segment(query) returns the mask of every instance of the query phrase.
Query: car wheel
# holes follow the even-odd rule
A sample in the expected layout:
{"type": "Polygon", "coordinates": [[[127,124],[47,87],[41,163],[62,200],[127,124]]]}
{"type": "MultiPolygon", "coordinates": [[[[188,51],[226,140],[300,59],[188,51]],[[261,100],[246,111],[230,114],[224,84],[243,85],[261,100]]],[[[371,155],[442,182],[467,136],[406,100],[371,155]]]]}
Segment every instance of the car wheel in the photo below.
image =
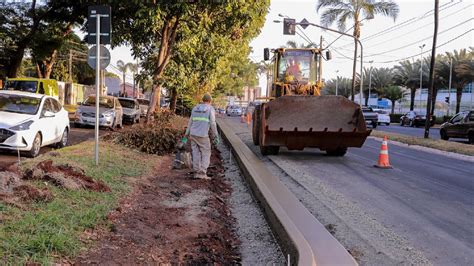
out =
{"type": "Polygon", "coordinates": [[[449,138],[445,129],[441,129],[440,132],[440,136],[442,140],[447,140],[445,141],[449,140],[449,138]]]}
{"type": "Polygon", "coordinates": [[[56,148],[62,148],[66,146],[67,146],[67,145],[69,138],[69,132],[68,128],[65,128],[65,129],[59,142],[57,143],[56,144],[56,148]]]}
{"type": "Polygon", "coordinates": [[[28,151],[27,156],[31,158],[33,158],[38,156],[40,152],[42,139],[40,134],[38,133],[37,133],[33,141],[32,147],[30,151],[28,151]]]}
{"type": "Polygon", "coordinates": [[[372,122],[372,125],[373,129],[377,128],[377,124],[379,123],[376,122],[372,122]]]}
{"type": "Polygon", "coordinates": [[[468,136],[468,139],[470,144],[474,144],[474,132],[470,132],[468,136]]]}

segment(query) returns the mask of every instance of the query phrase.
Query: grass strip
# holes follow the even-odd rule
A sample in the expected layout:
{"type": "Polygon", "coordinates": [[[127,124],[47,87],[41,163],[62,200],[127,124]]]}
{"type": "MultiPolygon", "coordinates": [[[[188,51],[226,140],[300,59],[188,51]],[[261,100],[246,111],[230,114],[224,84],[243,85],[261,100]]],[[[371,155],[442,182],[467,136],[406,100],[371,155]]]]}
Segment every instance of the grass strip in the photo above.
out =
{"type": "Polygon", "coordinates": [[[376,130],[372,130],[371,136],[382,138],[385,136],[387,136],[389,140],[396,141],[410,145],[416,145],[435,149],[448,152],[452,152],[467,155],[474,156],[474,145],[466,144],[450,141],[446,141],[438,139],[426,139],[421,137],[417,137],[411,136],[395,133],[376,130]]]}
{"type": "Polygon", "coordinates": [[[0,203],[0,264],[24,264],[28,262],[34,262],[44,264],[50,264],[60,258],[74,257],[86,246],[80,239],[81,234],[87,229],[106,223],[106,217],[109,211],[116,208],[120,197],[130,192],[134,177],[149,174],[158,161],[160,157],[137,152],[112,143],[102,142],[100,148],[100,162],[97,168],[94,162],[94,142],[85,142],[78,145],[68,147],[45,154],[34,159],[24,161],[19,169],[23,171],[30,169],[42,160],[51,160],[56,164],[67,164],[78,167],[84,170],[85,174],[97,180],[102,180],[111,188],[111,192],[97,192],[82,190],[66,190],[40,181],[29,181],[30,185],[40,188],[47,186],[54,196],[53,200],[47,203],[35,203],[28,206],[27,210],[23,210],[4,204],[0,203]]]}

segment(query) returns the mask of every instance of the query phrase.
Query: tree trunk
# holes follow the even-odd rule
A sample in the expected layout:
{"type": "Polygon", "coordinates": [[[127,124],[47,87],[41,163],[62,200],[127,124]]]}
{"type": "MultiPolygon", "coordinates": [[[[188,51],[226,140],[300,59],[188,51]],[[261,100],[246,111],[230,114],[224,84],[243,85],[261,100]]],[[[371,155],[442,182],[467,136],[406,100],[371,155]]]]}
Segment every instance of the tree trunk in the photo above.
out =
{"type": "Polygon", "coordinates": [[[457,89],[456,87],[456,112],[454,113],[459,113],[460,111],[460,106],[462,98],[462,93],[463,89],[462,87],[458,87],[457,89]]]}
{"type": "Polygon", "coordinates": [[[414,109],[415,95],[416,97],[415,93],[416,95],[416,88],[410,88],[410,111],[413,111],[414,109]]]}
{"type": "Polygon", "coordinates": [[[177,91],[176,89],[172,89],[171,91],[170,100],[170,111],[174,113],[176,111],[177,97],[177,91]]]}
{"type": "Polygon", "coordinates": [[[355,99],[355,93],[356,79],[356,75],[357,57],[358,45],[356,40],[354,40],[354,52],[353,67],[353,71],[351,87],[351,100],[354,101],[355,99]]]}
{"type": "Polygon", "coordinates": [[[126,90],[125,76],[125,72],[123,72],[123,87],[122,96],[125,97],[126,95],[125,96],[126,90]]]}
{"type": "Polygon", "coordinates": [[[25,46],[19,46],[13,54],[8,65],[7,76],[9,78],[16,78],[18,74],[18,72],[21,66],[22,60],[24,56],[24,52],[26,48],[25,46]]]}
{"type": "Polygon", "coordinates": [[[432,96],[434,88],[434,71],[436,51],[437,40],[438,28],[439,4],[439,0],[435,0],[434,15],[434,30],[432,46],[432,50],[430,66],[429,87],[427,100],[426,121],[425,125],[424,138],[429,138],[429,129],[431,125],[431,104],[432,96]]]}
{"type": "Polygon", "coordinates": [[[43,78],[43,74],[41,73],[43,73],[41,69],[42,68],[40,63],[38,61],[36,64],[36,70],[38,78],[43,78]]]}
{"type": "Polygon", "coordinates": [[[392,102],[391,114],[394,114],[395,105],[396,101],[394,100],[390,101],[392,102]]]}
{"type": "MultiPolygon", "coordinates": [[[[154,84],[161,84],[161,77],[169,61],[170,56],[172,48],[174,44],[176,37],[177,30],[179,23],[179,17],[166,17],[159,40],[161,40],[158,58],[155,70],[153,76],[154,84]]],[[[158,86],[154,87],[152,100],[150,104],[146,118],[146,122],[148,123],[153,115],[155,111],[157,103],[160,104],[161,90],[161,85],[156,85],[158,86]]]]}

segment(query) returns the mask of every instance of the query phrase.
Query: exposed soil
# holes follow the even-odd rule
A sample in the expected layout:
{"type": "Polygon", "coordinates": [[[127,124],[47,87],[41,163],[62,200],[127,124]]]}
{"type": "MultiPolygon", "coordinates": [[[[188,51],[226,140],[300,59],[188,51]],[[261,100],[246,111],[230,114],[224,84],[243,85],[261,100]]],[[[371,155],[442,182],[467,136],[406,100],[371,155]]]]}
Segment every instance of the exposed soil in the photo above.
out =
{"type": "Polygon", "coordinates": [[[106,184],[101,181],[95,181],[90,177],[85,175],[82,169],[75,168],[69,165],[62,165],[54,166],[52,160],[46,160],[38,163],[35,169],[28,170],[24,175],[24,179],[31,180],[41,180],[48,181],[56,185],[70,190],[85,189],[98,192],[109,192],[110,188],[106,184]]]}
{"type": "Polygon", "coordinates": [[[85,175],[83,170],[67,165],[62,165],[54,166],[51,160],[41,162],[33,169],[27,171],[22,175],[15,165],[11,165],[4,170],[6,171],[0,171],[0,201],[5,203],[23,209],[27,208],[25,204],[33,202],[47,202],[53,199],[53,195],[48,188],[39,189],[29,184],[28,180],[39,180],[48,182],[64,189],[73,190],[84,189],[99,192],[109,192],[110,188],[101,181],[95,181],[90,177],[85,175]]]}
{"type": "Polygon", "coordinates": [[[230,196],[231,190],[229,185],[224,179],[224,170],[219,152],[213,149],[209,174],[213,176],[211,180],[194,180],[187,170],[171,170],[172,156],[167,156],[156,175],[146,178],[138,184],[134,192],[122,200],[119,207],[107,216],[110,223],[109,230],[105,231],[99,228],[93,231],[85,232],[83,241],[90,243],[92,247],[87,251],[82,252],[76,259],[75,264],[117,264],[126,265],[167,263],[178,264],[215,264],[219,265],[236,264],[241,261],[239,250],[240,243],[233,229],[235,221],[227,205],[227,201],[230,196]]]}

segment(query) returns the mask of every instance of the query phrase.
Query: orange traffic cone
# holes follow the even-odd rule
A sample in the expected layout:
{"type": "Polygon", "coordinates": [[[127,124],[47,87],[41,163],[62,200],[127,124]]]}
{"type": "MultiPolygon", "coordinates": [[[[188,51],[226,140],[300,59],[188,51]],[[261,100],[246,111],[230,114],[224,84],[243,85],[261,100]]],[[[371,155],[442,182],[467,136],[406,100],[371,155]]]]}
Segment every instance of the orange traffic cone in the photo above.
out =
{"type": "Polygon", "coordinates": [[[247,121],[247,126],[250,126],[251,122],[251,116],[249,111],[247,114],[247,118],[246,121],[247,119],[246,123],[247,121]]]}
{"type": "Polygon", "coordinates": [[[375,167],[380,168],[389,169],[394,168],[390,165],[389,160],[389,158],[387,140],[387,136],[384,136],[384,139],[382,143],[377,165],[374,165],[375,167]]]}

